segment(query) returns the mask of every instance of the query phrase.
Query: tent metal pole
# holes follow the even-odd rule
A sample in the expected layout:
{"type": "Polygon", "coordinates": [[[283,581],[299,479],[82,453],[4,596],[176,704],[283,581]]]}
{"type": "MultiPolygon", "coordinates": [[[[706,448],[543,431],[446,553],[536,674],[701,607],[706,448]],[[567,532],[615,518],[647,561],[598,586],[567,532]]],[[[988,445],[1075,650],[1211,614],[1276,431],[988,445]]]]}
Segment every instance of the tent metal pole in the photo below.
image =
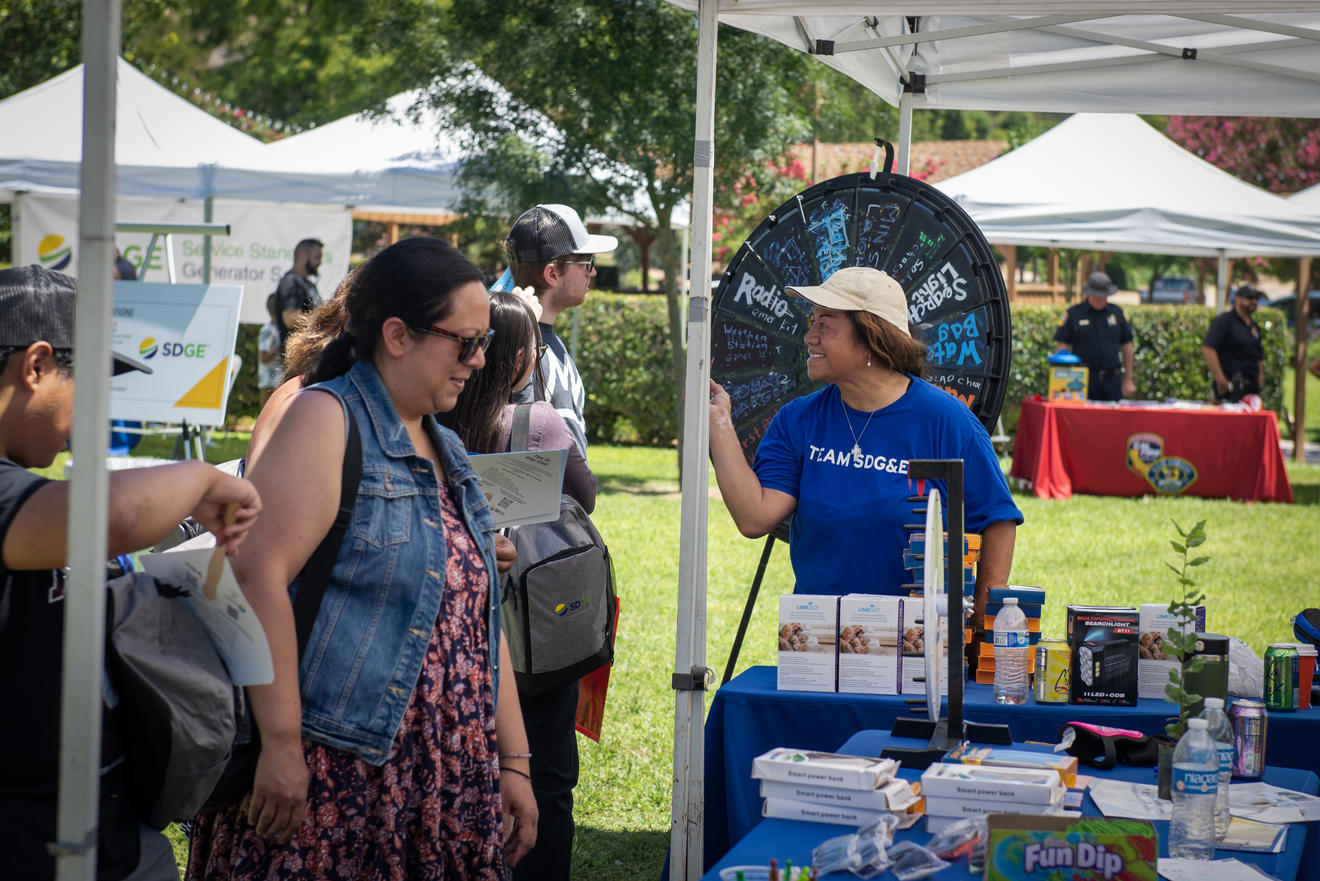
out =
{"type": "Polygon", "coordinates": [[[1216,312],[1222,311],[1227,302],[1229,278],[1228,267],[1228,260],[1225,249],[1219,249],[1217,253],[1216,304],[1215,302],[1216,312]]]}
{"type": "Polygon", "coordinates": [[[108,489],[107,456],[109,410],[106,368],[109,363],[114,249],[116,71],[121,22],[119,0],[83,0],[82,53],[85,62],[79,246],[79,293],[76,306],[73,459],[67,526],[68,569],[66,585],[61,706],[59,781],[55,854],[58,881],[89,881],[96,876],[104,639],[106,532],[108,489]]]}
{"type": "Polygon", "coordinates": [[[899,132],[894,172],[906,176],[910,174],[910,154],[914,104],[914,97],[911,92],[905,91],[901,95],[899,107],[899,132]]]}
{"type": "Polygon", "coordinates": [[[688,303],[680,548],[675,669],[672,680],[676,693],[670,878],[697,881],[704,872],[704,703],[708,672],[705,656],[709,417],[710,280],[713,191],[715,78],[717,58],[718,0],[699,0],[693,196],[691,221],[692,237],[691,283],[688,303]]]}

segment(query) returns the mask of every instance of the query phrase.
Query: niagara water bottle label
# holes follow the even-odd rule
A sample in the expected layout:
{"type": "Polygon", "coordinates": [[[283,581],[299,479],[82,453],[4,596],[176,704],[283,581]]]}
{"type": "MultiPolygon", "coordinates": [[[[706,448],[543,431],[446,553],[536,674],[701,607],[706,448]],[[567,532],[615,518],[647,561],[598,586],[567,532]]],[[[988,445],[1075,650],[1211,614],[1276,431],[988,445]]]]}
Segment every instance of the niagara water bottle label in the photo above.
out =
{"type": "Polygon", "coordinates": [[[1175,792],[1213,794],[1217,792],[1218,782],[1218,769],[1211,770],[1185,769],[1174,766],[1171,782],[1172,787],[1175,792]]]}
{"type": "Polygon", "coordinates": [[[994,632],[994,647],[1021,648],[1026,648],[1029,644],[1029,637],[1027,631],[997,631],[994,632]]]}
{"type": "Polygon", "coordinates": [[[1234,756],[1234,750],[1231,744],[1225,745],[1217,745],[1220,772],[1231,772],[1234,756]]]}

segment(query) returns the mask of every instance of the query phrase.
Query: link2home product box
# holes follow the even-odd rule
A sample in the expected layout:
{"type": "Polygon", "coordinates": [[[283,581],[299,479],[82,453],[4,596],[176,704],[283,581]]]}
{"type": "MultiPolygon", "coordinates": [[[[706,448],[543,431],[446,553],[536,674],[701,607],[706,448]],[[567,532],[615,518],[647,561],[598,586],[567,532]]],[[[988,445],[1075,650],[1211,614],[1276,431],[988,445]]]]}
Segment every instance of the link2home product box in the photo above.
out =
{"type": "MultiPolygon", "coordinates": [[[[916,623],[924,616],[924,597],[902,597],[899,642],[899,694],[925,695],[925,641],[931,632],[936,632],[938,641],[936,650],[943,662],[940,670],[939,695],[948,695],[949,684],[947,619],[940,617],[937,631],[928,630],[923,623],[916,623]]],[[[963,675],[963,665],[958,665],[957,674],[963,675]]]]}
{"type": "Polygon", "coordinates": [[[777,689],[834,693],[837,689],[837,645],[839,596],[791,594],[780,596],[779,610],[777,689]]]}
{"type": "Polygon", "coordinates": [[[898,694],[899,661],[898,650],[902,600],[898,597],[855,594],[842,596],[839,603],[838,676],[838,692],[843,693],[882,694],[898,694]]]}
{"type": "Polygon", "coordinates": [[[1135,706],[1138,698],[1138,649],[1139,613],[1135,607],[1071,606],[1067,607],[1067,639],[1071,651],[1069,703],[1135,706]]]}
{"type": "MultiPolygon", "coordinates": [[[[1140,608],[1138,679],[1138,693],[1141,698],[1165,699],[1165,687],[1170,683],[1169,672],[1179,668],[1179,662],[1172,654],[1166,655],[1164,649],[1164,640],[1169,629],[1178,627],[1177,617],[1169,613],[1169,603],[1144,603],[1140,608]]],[[[1196,606],[1194,614],[1194,620],[1186,632],[1206,632],[1205,606],[1196,606]]]]}

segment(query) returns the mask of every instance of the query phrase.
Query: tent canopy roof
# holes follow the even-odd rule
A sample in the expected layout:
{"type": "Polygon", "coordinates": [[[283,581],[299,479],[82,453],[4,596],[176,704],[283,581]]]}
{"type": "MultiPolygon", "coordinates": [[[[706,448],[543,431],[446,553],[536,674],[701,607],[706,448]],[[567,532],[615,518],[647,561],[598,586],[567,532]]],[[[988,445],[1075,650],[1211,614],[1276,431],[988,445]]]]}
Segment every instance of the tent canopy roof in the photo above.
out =
{"type": "Polygon", "coordinates": [[[1303,207],[1244,182],[1178,146],[1135,115],[1081,113],[1074,116],[1025,145],[982,166],[935,184],[968,211],[989,240],[995,243],[1100,248],[1106,250],[1210,256],[1297,255],[1320,254],[1320,222],[1303,207]]]}
{"type": "MultiPolygon", "coordinates": [[[[258,161],[265,145],[171,92],[120,58],[117,67],[115,152],[117,163],[128,165],[189,167],[204,163],[258,161]]],[[[80,162],[82,145],[83,65],[78,66],[0,102],[0,157],[7,159],[36,159],[52,162],[80,162]]]]}
{"type": "MultiPolygon", "coordinates": [[[[719,21],[812,53],[897,107],[909,83],[914,107],[1057,112],[1084,110],[1170,114],[1320,116],[1320,14],[1312,2],[1227,3],[1216,0],[1171,0],[1157,4],[1162,14],[1148,14],[1152,3],[1067,0],[991,2],[980,0],[916,0],[904,3],[849,0],[719,0],[719,21]],[[915,35],[907,17],[917,17],[915,35]]],[[[693,10],[697,0],[668,0],[693,10]]]]}

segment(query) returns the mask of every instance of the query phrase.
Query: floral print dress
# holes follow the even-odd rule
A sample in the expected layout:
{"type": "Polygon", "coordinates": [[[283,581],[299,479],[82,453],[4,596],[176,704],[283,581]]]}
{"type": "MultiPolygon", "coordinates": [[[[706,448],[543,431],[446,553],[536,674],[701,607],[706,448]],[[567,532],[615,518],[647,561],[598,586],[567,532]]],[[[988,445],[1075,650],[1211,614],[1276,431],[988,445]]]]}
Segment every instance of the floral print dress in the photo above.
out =
{"type": "Polygon", "coordinates": [[[489,583],[482,556],[461,518],[447,483],[441,482],[441,510],[448,549],[444,595],[418,681],[387,761],[377,767],[345,751],[303,739],[310,780],[304,823],[290,842],[277,845],[258,836],[246,817],[246,804],[195,819],[187,876],[188,881],[298,881],[363,879],[398,881],[499,881],[505,874],[494,703],[486,626],[489,583]]]}

